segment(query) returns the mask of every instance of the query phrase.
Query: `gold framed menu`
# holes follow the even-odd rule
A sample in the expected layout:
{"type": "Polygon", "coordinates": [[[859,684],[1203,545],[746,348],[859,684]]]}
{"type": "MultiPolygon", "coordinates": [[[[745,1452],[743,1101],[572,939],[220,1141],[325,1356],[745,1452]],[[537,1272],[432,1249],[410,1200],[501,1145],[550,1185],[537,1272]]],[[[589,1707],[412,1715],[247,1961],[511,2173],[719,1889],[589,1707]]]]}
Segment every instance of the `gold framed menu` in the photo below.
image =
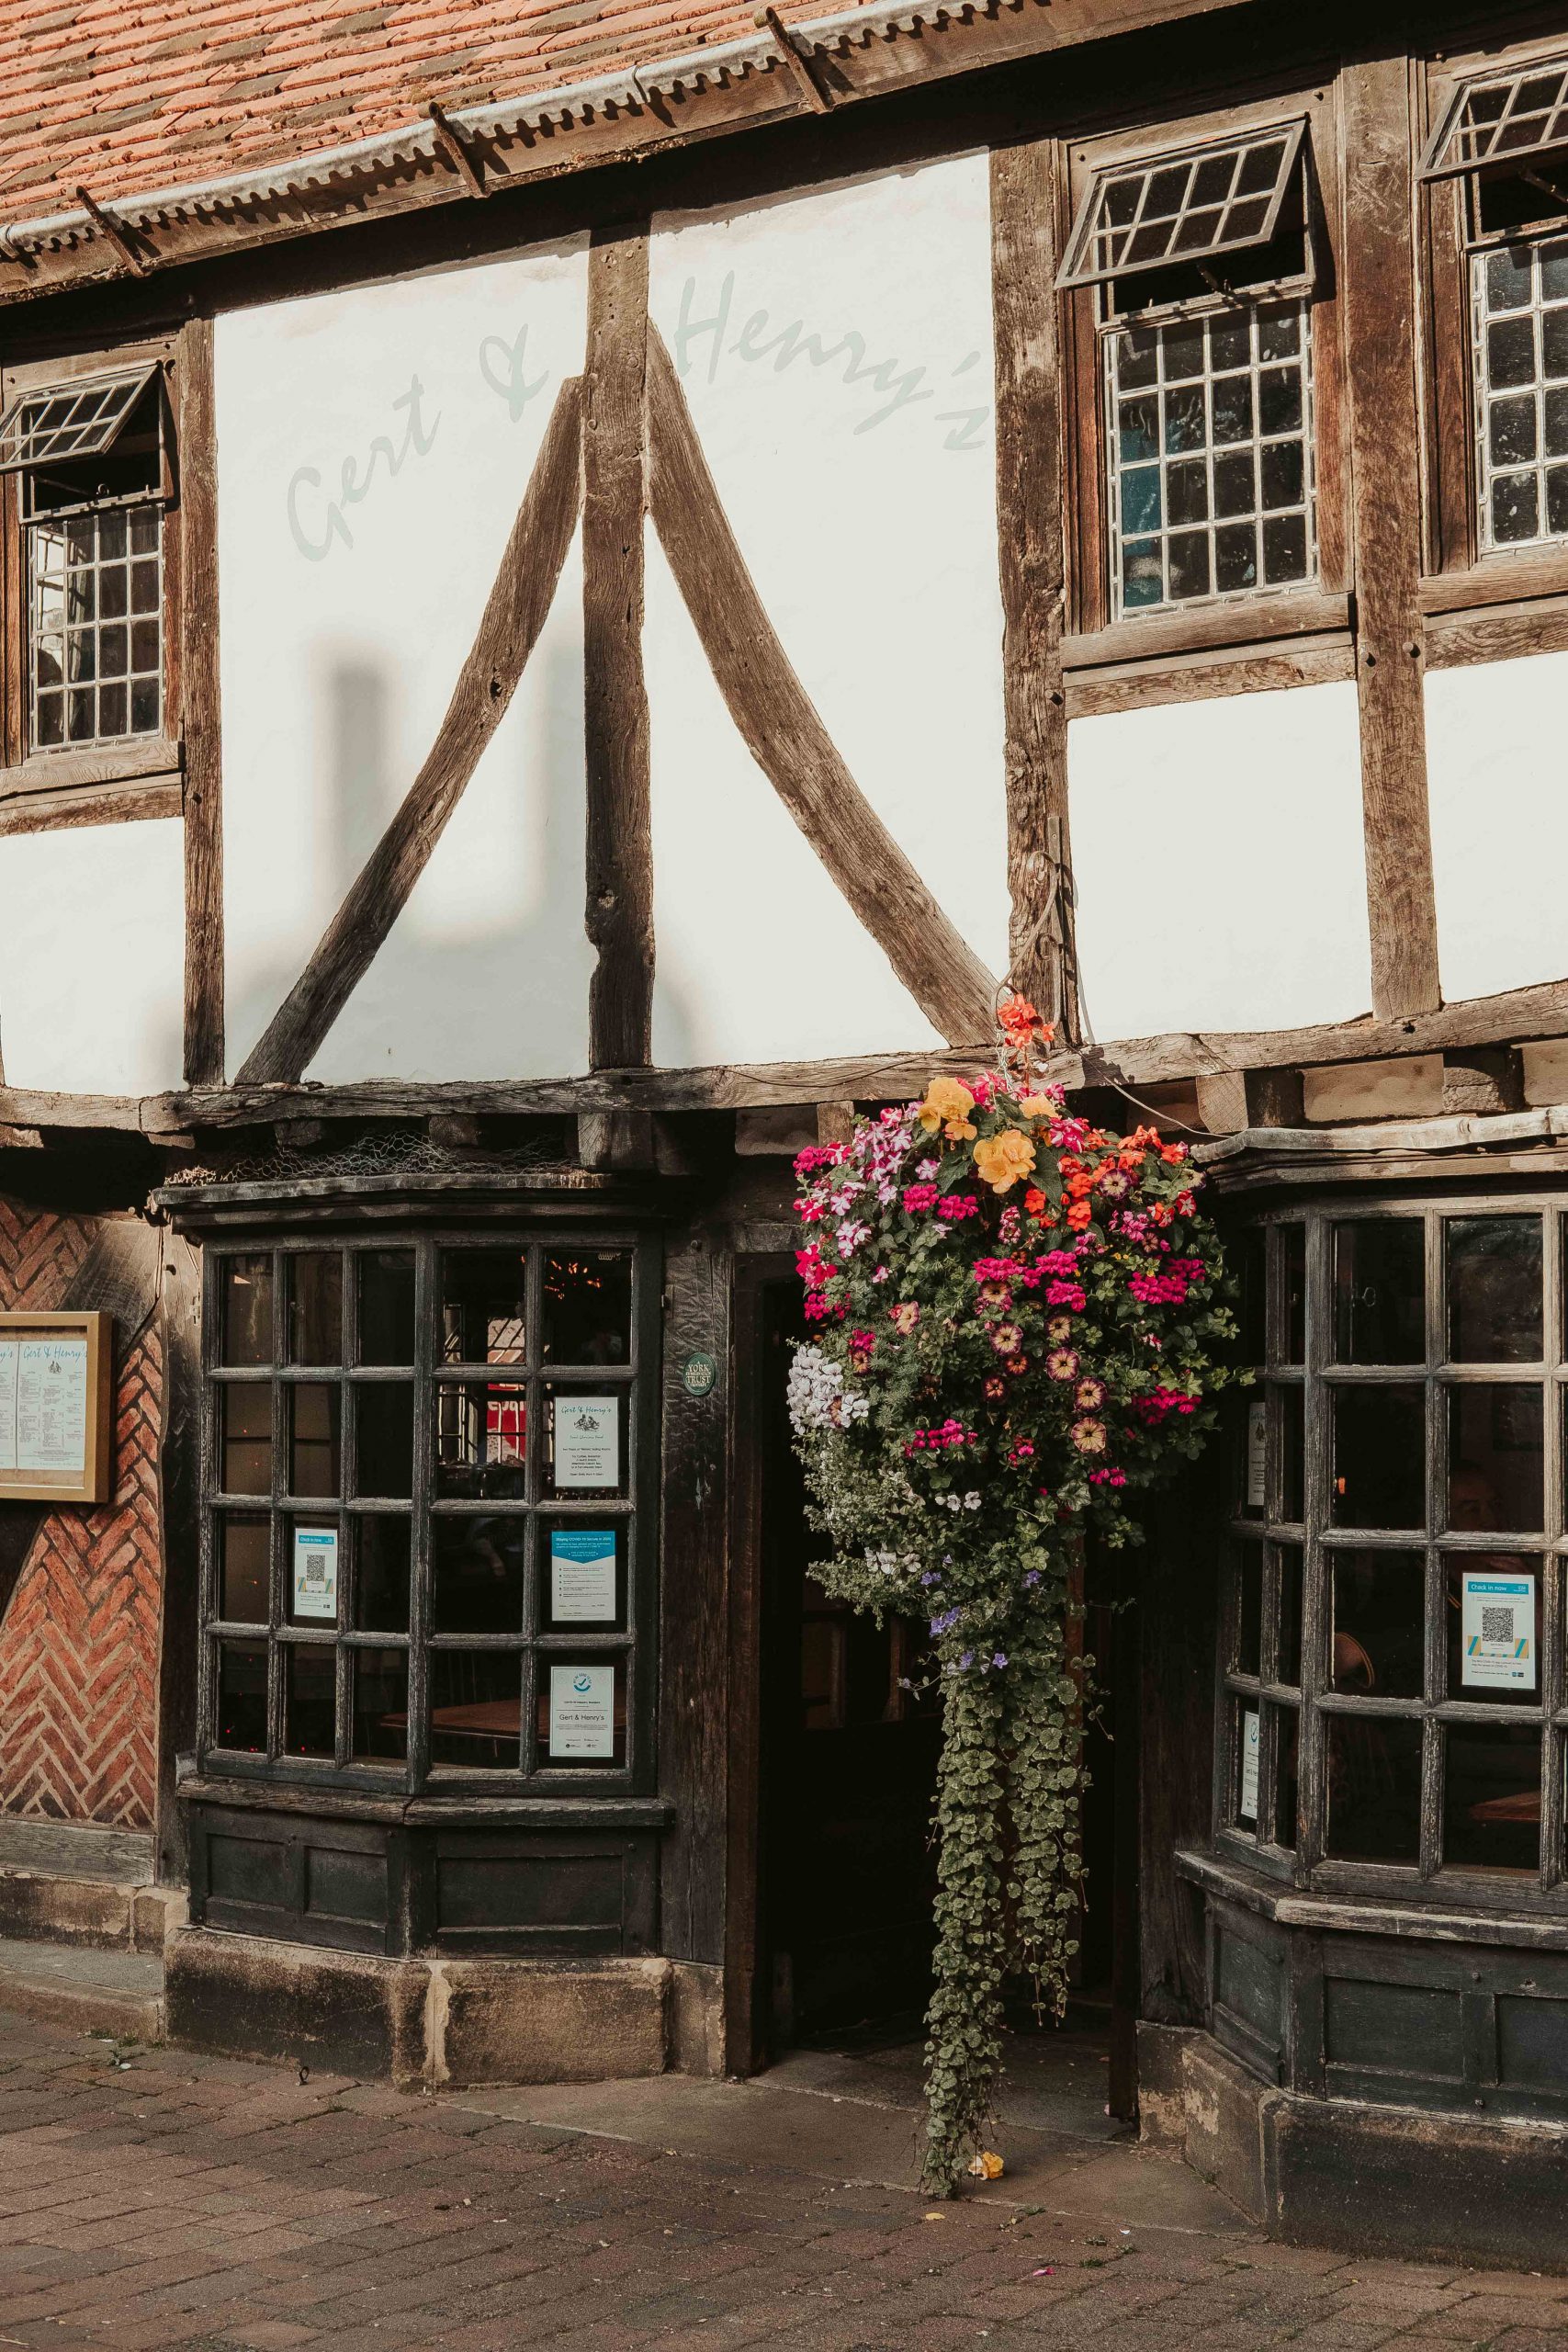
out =
{"type": "Polygon", "coordinates": [[[101,1311],[39,1313],[0,1312],[0,1500],[27,1500],[71,1504],[98,1504],[109,1499],[112,1490],[112,1317],[101,1311]]]}

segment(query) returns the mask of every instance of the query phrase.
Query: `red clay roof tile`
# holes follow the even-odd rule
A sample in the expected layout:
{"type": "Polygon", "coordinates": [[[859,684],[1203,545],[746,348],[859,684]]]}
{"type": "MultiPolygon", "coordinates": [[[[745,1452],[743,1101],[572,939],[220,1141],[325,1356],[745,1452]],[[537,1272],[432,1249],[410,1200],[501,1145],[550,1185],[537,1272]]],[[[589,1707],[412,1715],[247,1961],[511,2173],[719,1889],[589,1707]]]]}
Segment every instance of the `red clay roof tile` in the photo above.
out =
{"type": "MultiPolygon", "coordinates": [[[[4,0],[0,7],[0,224],[75,208],[79,183],[108,206],[147,191],[389,132],[408,125],[433,96],[452,107],[520,96],[633,62],[743,37],[754,30],[760,0],[83,0],[69,8],[38,0],[4,0]],[[265,71],[234,79],[235,66],[265,56],[265,71]]],[[[823,14],[833,0],[783,0],[786,18],[823,14]]]]}

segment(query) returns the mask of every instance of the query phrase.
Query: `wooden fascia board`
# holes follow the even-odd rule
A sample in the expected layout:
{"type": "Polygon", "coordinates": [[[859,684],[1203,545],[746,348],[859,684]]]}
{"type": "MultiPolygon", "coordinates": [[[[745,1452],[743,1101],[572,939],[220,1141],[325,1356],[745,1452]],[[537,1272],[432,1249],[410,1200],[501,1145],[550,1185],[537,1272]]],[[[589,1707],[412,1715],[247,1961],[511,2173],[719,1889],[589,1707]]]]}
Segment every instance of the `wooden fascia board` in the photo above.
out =
{"type": "MultiPolygon", "coordinates": [[[[552,1116],[604,1110],[691,1112],[836,1102],[909,1099],[937,1072],[973,1072],[990,1059],[991,1045],[972,1046],[815,1061],[689,1069],[632,1069],[536,1080],[423,1083],[375,1080],[348,1085],[273,1084],[187,1090],[144,1097],[68,1095],[0,1086],[0,1125],[22,1128],[139,1131],[153,1141],[199,1130],[268,1125],[286,1118],[420,1117],[452,1111],[496,1116],[552,1116]]],[[[1055,1059],[1051,1075],[1068,1087],[1172,1083],[1226,1071],[1314,1067],[1568,1036],[1568,980],[1452,1005],[1396,1023],[1371,1020],[1277,1032],[1179,1033],[1086,1046],[1055,1059]]]]}
{"type": "MultiPolygon", "coordinates": [[[[231,193],[220,183],[126,197],[107,205],[118,228],[134,232],[146,269],[187,265],[323,231],[476,198],[423,117],[346,162],[336,150],[257,165],[231,193]],[[276,184],[272,191],[245,192],[245,179],[276,184]]],[[[722,66],[707,79],[703,51],[626,69],[623,100],[544,92],[516,101],[516,130],[478,125],[479,110],[451,116],[452,126],[482,151],[487,192],[525,186],[811,114],[797,82],[769,48],[734,70],[722,66]]],[[[869,7],[864,25],[830,18],[792,25],[796,56],[808,51],[814,72],[838,107],[1064,49],[1257,4],[1252,0],[971,0],[898,12],[869,7]]],[[[0,232],[0,305],[25,303],[54,292],[124,277],[128,266],[111,238],[85,213],[6,224],[0,232]]]]}

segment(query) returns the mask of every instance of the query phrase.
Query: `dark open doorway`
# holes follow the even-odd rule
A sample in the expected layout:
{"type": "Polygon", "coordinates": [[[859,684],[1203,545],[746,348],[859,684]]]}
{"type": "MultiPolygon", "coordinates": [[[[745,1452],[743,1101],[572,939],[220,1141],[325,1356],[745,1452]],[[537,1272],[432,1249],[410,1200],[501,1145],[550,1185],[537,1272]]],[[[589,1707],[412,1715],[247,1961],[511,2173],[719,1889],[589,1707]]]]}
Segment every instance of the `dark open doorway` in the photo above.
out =
{"type": "MultiPolygon", "coordinates": [[[[804,1483],[791,1446],[784,1392],[792,1349],[806,1334],[799,1285],[777,1260],[749,1271],[737,1320],[753,1384],[740,1434],[747,1447],[751,1598],[743,1634],[756,1664],[756,1830],[746,2042],[753,2067],[767,2066],[793,2047],[918,2041],[928,1995],[935,1862],[930,1830],[941,1706],[901,1687],[919,1662],[917,1630],[897,1623],[879,1630],[828,1597],[807,1573],[815,1540],[807,1523],[804,1483]]],[[[1136,1921],[1133,1868],[1137,1836],[1134,1673],[1128,1670],[1129,1612],[1111,1610],[1092,1578],[1082,1623],[1083,1645],[1095,1657],[1099,1710],[1085,1730],[1091,1784],[1083,1816],[1088,1898],[1068,2026],[1109,2049],[1112,2111],[1132,2113],[1136,1921]]],[[[1028,2002],[1009,2003],[1014,2030],[1032,2030],[1028,2002]]]]}

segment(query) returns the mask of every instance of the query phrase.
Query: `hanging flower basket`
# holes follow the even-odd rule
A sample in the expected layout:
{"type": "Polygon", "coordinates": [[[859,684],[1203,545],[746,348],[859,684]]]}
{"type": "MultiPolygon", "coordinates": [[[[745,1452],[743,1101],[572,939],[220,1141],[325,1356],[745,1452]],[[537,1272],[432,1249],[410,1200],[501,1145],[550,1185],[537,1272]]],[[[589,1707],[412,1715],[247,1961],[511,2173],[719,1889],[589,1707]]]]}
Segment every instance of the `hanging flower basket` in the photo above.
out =
{"type": "Polygon", "coordinates": [[[852,1139],[799,1155],[800,1270],[813,1336],[795,1351],[788,1402],[816,1528],[831,1550],[811,1571],[831,1593],[881,1619],[899,1613],[926,1620],[944,1720],[933,1830],[940,1845],[933,1993],[928,2018],[926,2186],[953,2194],[979,2147],[1000,2065],[1003,1984],[1014,1973],[1032,1979],[1041,2012],[1063,2013],[1079,1887],[1082,1688],[1067,1645],[1069,1578],[1088,1531],[1112,1546],[1141,1539],[1133,1502],[1201,1447],[1225,1374],[1217,1359],[1234,1332],[1214,1236],[1200,1214],[1187,1148],[1144,1126],[1120,1138],[1066,1114],[1062,1091],[1041,1076],[1050,1031],[1022,998],[1004,1002],[998,1068],[970,1080],[934,1079],[922,1101],[859,1123],[852,1139]]]}

